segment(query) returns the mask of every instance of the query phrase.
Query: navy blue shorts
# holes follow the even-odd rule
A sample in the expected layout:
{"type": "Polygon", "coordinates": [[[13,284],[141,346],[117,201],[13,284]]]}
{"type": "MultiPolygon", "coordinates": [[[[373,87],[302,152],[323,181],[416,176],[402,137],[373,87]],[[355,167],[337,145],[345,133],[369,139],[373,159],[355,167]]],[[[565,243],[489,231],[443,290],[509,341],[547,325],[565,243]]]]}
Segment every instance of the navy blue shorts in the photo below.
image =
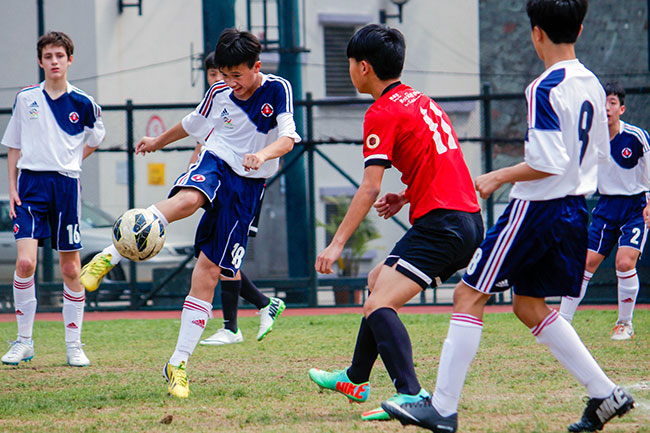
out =
{"type": "Polygon", "coordinates": [[[647,203],[646,194],[642,193],[632,196],[610,195],[604,195],[600,197],[592,213],[592,220],[589,230],[589,249],[604,256],[608,256],[618,242],[618,247],[629,247],[642,252],[646,241],[648,231],[643,218],[643,210],[647,203]]]}
{"type": "Polygon", "coordinates": [[[471,213],[461,211],[442,209],[436,209],[415,220],[413,225],[397,243],[385,261],[385,265],[393,267],[397,263],[396,270],[417,283],[424,289],[430,286],[435,287],[446,280],[469,263],[473,253],[482,240],[484,230],[481,212],[471,213]]]}
{"type": "Polygon", "coordinates": [[[66,176],[56,172],[42,172],[26,170],[21,170],[18,179],[18,192],[22,205],[14,207],[17,215],[14,221],[13,233],[16,240],[25,238],[40,239],[52,238],[52,248],[61,251],[76,251],[82,249],[79,224],[81,207],[80,200],[80,186],[79,179],[66,176]]]}
{"type": "Polygon", "coordinates": [[[500,292],[513,287],[514,292],[519,295],[540,298],[552,296],[579,296],[585,265],[587,250],[587,235],[588,213],[584,196],[570,196],[546,201],[528,201],[513,199],[496,223],[488,232],[485,239],[475,253],[462,280],[471,287],[486,294],[500,292]]]}
{"type": "Polygon", "coordinates": [[[178,178],[170,193],[170,198],[182,188],[195,188],[202,192],[208,200],[205,206],[205,212],[197,228],[195,239],[195,254],[202,252],[211,261],[220,267],[225,276],[234,277],[241,266],[246,251],[248,232],[259,207],[264,189],[265,179],[244,178],[238,175],[225,162],[209,151],[203,151],[196,163],[191,166],[188,171],[178,178]]]}

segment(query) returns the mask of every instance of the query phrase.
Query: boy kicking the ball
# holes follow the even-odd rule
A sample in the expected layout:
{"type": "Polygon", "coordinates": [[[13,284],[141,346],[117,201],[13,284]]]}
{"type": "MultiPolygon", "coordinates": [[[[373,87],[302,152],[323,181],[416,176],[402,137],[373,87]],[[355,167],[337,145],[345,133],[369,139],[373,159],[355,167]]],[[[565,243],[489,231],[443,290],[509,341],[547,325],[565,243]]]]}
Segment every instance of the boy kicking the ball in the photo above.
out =
{"type": "Polygon", "coordinates": [[[61,273],[63,278],[63,317],[65,328],[66,356],[68,365],[82,367],[91,364],[81,346],[81,335],[85,298],[84,290],[79,280],[81,266],[79,252],[82,247],[79,229],[79,217],[81,196],[79,179],[82,161],[92,153],[105,137],[100,108],[91,97],[67,82],[67,71],[73,60],[74,45],[69,36],[61,32],[49,32],[39,38],[37,43],[38,63],[44,71],[45,82],[22,89],[16,96],[12,115],[1,143],[8,147],[9,194],[10,215],[14,223],[13,230],[17,246],[17,258],[13,284],[14,303],[18,328],[18,339],[11,343],[11,348],[1,359],[3,364],[18,365],[20,361],[30,361],[34,355],[32,333],[37,303],[35,292],[35,274],[39,241],[51,237],[53,248],[59,251],[61,273]]]}
{"type": "MultiPolygon", "coordinates": [[[[259,57],[262,48],[259,42],[250,32],[227,29],[220,36],[215,49],[215,61],[224,79],[212,85],[199,105],[179,123],[158,137],[144,137],[136,144],[136,152],[144,154],[158,150],[171,143],[190,135],[206,145],[196,162],[177,179],[168,199],[148,207],[165,225],[191,215],[202,207],[206,210],[196,230],[195,247],[198,258],[192,276],[190,290],[183,307],[179,334],[176,348],[163,370],[170,394],[180,398],[188,397],[190,392],[186,372],[188,359],[199,341],[211,313],[214,291],[221,275],[235,277],[242,263],[246,250],[248,230],[258,208],[266,179],[278,170],[278,158],[289,152],[300,139],[295,130],[291,84],[283,78],[261,73],[259,57]]],[[[109,246],[84,268],[83,282],[86,287],[96,288],[103,277],[121,259],[114,246],[109,246]]],[[[277,317],[277,310],[270,311],[277,317]]]]}

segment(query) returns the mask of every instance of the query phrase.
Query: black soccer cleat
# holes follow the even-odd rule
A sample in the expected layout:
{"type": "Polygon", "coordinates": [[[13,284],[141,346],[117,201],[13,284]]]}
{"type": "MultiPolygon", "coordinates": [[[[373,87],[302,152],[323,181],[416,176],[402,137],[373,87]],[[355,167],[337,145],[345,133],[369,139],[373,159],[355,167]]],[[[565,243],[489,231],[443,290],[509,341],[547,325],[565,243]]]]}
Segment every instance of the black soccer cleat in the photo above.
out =
{"type": "Polygon", "coordinates": [[[617,385],[610,396],[603,399],[593,398],[588,399],[587,404],[582,416],[581,420],[567,427],[569,432],[589,432],[600,431],[606,423],[616,416],[622,416],[631,410],[634,406],[634,400],[631,394],[627,390],[617,385]]]}
{"type": "Polygon", "coordinates": [[[453,433],[457,431],[458,422],[457,419],[457,413],[446,417],[441,416],[432,404],[430,396],[416,402],[410,403],[405,403],[401,405],[389,400],[382,403],[381,407],[388,413],[390,417],[398,420],[404,425],[415,425],[432,431],[436,433],[453,433]]]}

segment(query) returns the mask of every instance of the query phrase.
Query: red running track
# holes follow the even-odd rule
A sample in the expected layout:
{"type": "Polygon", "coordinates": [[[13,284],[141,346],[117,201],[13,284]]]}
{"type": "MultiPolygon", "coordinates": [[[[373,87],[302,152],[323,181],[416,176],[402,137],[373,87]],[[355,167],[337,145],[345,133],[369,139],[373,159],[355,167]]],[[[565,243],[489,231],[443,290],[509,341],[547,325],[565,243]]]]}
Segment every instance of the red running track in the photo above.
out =
{"type": "MultiPolygon", "coordinates": [[[[177,310],[163,311],[134,310],[95,312],[85,312],[83,321],[94,321],[124,319],[180,319],[181,309],[177,310]]],[[[362,307],[324,307],[322,308],[288,308],[283,312],[283,316],[301,316],[343,314],[348,313],[362,315],[362,307]]],[[[400,314],[449,314],[453,311],[451,306],[406,306],[400,309],[400,314]]],[[[36,313],[36,321],[62,321],[61,312],[55,313],[36,313]]],[[[511,311],[512,305],[492,305],[485,308],[485,313],[498,313],[511,311]]],[[[579,310],[616,310],[618,305],[587,305],[579,307],[579,310]]],[[[0,314],[0,322],[14,322],[15,314],[0,314]]],[[[252,309],[239,310],[239,316],[244,317],[254,316],[257,311],[252,309]]],[[[650,309],[650,304],[637,304],[635,309],[650,309]]],[[[215,309],[215,317],[221,317],[220,309],[215,309]]],[[[558,309],[557,305],[551,306],[558,309]]]]}

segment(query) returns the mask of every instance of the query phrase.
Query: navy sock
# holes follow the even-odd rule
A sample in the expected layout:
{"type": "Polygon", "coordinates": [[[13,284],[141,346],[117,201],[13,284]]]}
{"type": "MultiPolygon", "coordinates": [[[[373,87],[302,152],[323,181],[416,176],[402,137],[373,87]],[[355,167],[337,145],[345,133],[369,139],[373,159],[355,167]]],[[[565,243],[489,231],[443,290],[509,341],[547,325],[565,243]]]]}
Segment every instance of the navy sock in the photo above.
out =
{"type": "Polygon", "coordinates": [[[237,332],[237,319],[239,295],[241,285],[241,281],[237,280],[225,280],[221,282],[221,297],[224,322],[224,328],[225,328],[233,332],[237,332]]]}
{"type": "Polygon", "coordinates": [[[258,310],[264,308],[270,304],[270,298],[263,294],[244,273],[240,271],[241,279],[241,286],[240,295],[243,299],[252,304],[256,306],[258,310]]]}
{"type": "Polygon", "coordinates": [[[398,393],[414,395],[419,393],[421,388],[414,369],[411,342],[407,331],[394,309],[388,308],[380,308],[368,316],[367,321],[377,342],[377,348],[398,393]]]}
{"type": "Polygon", "coordinates": [[[348,378],[354,383],[358,384],[368,381],[373,366],[378,356],[377,345],[375,338],[367,322],[365,316],[361,321],[351,366],[347,370],[348,378]]]}

